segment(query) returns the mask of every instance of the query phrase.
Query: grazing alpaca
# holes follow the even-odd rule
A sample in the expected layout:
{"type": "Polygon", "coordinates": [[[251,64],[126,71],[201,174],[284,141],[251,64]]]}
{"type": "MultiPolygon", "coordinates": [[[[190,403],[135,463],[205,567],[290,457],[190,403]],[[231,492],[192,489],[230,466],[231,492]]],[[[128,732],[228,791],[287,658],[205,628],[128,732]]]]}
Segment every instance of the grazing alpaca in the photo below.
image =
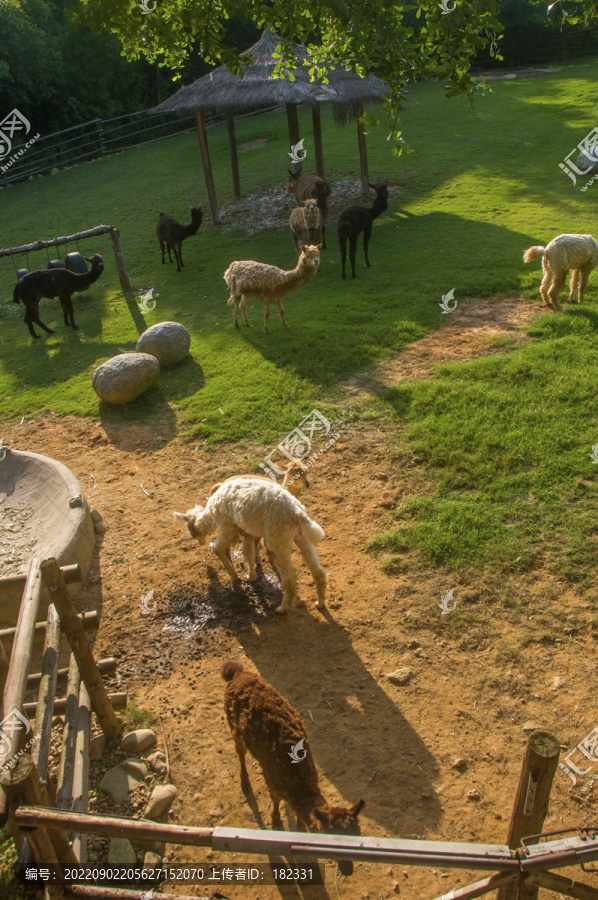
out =
{"type": "Polygon", "coordinates": [[[240,580],[231,562],[230,547],[243,538],[243,553],[249,569],[249,580],[255,580],[255,539],[263,537],[267,552],[272,553],[281,577],[284,598],[277,612],[283,613],[294,606],[297,596],[297,578],[291,557],[293,544],[296,544],[315,581],[318,596],[316,607],[325,608],[327,580],[325,571],[320,564],[314,545],[324,538],[324,532],[318,524],[310,519],[304,506],[286,490],[268,478],[237,477],[224,482],[208,500],[205,508],[198,505],[184,514],[173,513],[185,521],[191,535],[201,544],[205,543],[208,535],[217,530],[217,538],[210,544],[234,583],[240,580]]]}
{"type": "Polygon", "coordinates": [[[322,241],[322,248],[326,250],[325,235],[325,227],[328,211],[328,198],[331,192],[331,186],[326,180],[316,175],[303,175],[301,163],[295,173],[288,170],[291,179],[289,193],[294,193],[298,206],[302,206],[311,198],[315,198],[321,213],[322,241]]]}
{"type": "Polygon", "coordinates": [[[39,317],[39,305],[42,298],[59,298],[64,316],[64,325],[76,329],[72,299],[72,293],[84,291],[101,276],[104,269],[103,258],[99,253],[85,259],[91,263],[91,271],[77,274],[66,269],[42,269],[31,272],[23,276],[15,286],[13,293],[13,301],[18,304],[20,300],[26,308],[24,319],[33,338],[39,338],[33,328],[33,323],[37,324],[45,331],[51,334],[56,332],[42,323],[39,317]]]}
{"type": "MultiPolygon", "coordinates": [[[[317,771],[304,727],[298,713],[276,689],[258,675],[244,671],[241,664],[229,661],[222,664],[221,675],[228,685],[225,689],[225,710],[240,763],[242,791],[246,794],[252,792],[245,761],[247,749],[259,763],[273,803],[272,816],[272,828],[283,829],[279,808],[281,801],[286,801],[296,816],[298,830],[311,832],[350,835],[360,835],[358,817],[365,803],[362,799],[352,807],[334,807],[327,804],[319,788],[317,771]]],[[[349,860],[339,860],[338,865],[342,875],[352,875],[353,863],[349,860]]]]}
{"type": "Polygon", "coordinates": [[[578,294],[578,303],[583,303],[583,293],[592,270],[598,266],[598,244],[591,235],[563,234],[558,236],[546,246],[532,246],[525,251],[523,258],[526,263],[538,258],[543,260],[544,277],[540,289],[545,305],[550,306],[557,310],[561,309],[558,298],[569,270],[572,270],[569,300],[573,299],[577,289],[578,294]]]}
{"type": "Polygon", "coordinates": [[[188,237],[196,234],[202,222],[203,215],[200,207],[194,208],[189,205],[191,212],[191,222],[186,225],[181,225],[172,217],[161,213],[156,227],[156,233],[159,241],[162,254],[162,264],[165,264],[165,247],[168,251],[169,262],[172,262],[171,249],[174,253],[178,273],[184,265],[182,259],[182,241],[188,237]]]}
{"type": "Polygon", "coordinates": [[[345,210],[340,214],[337,227],[342,263],[342,278],[345,278],[346,250],[347,238],[349,242],[349,252],[352,271],[352,278],[356,277],[355,262],[358,235],[363,231],[363,241],[366,267],[371,267],[368,255],[368,246],[372,231],[373,220],[388,209],[388,187],[384,182],[373,186],[370,182],[369,186],[376,191],[376,197],[370,209],[360,206],[354,206],[345,210]]]}
{"type": "Polygon", "coordinates": [[[251,296],[260,299],[264,306],[264,332],[269,334],[268,323],[270,302],[275,302],[284,327],[289,328],[284,316],[283,302],[287,294],[306,284],[318,270],[320,258],[320,246],[303,246],[296,268],[288,271],[274,266],[250,260],[236,261],[232,262],[223,276],[231,292],[227,303],[232,308],[234,327],[239,328],[236,307],[237,301],[247,327],[251,327],[246,310],[248,300],[251,296]]]}
{"type": "Polygon", "coordinates": [[[305,201],[305,205],[296,208],[291,212],[289,222],[293,235],[297,255],[300,256],[302,244],[306,244],[317,245],[320,241],[321,234],[320,221],[320,212],[315,199],[309,199],[305,201]]]}

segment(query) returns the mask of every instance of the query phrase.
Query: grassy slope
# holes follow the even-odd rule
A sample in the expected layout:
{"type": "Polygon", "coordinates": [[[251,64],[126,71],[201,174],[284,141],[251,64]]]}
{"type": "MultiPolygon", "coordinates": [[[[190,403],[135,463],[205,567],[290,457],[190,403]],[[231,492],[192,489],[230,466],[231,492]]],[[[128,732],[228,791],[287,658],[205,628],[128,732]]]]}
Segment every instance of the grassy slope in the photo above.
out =
{"type": "MultiPolygon", "coordinates": [[[[58,319],[58,303],[45,303],[45,320],[59,325],[57,335],[32,343],[19,316],[5,316],[1,323],[0,416],[13,417],[49,409],[98,416],[106,420],[166,414],[174,402],[182,426],[208,441],[257,439],[268,444],[292,427],[313,403],[326,410],[339,379],[397,349],[440,323],[439,297],[454,287],[456,298],[515,292],[538,296],[539,266],[523,266],[522,249],[565,231],[591,232],[594,226],[592,190],[576,190],[557,165],[593,125],[597,63],[571,65],[557,76],[493,84],[493,91],[470,108],[465,100],[445,100],[439,84],[414,85],[404,120],[413,154],[395,161],[381,131],[369,137],[370,177],[404,181],[406,187],[394,190],[389,212],[375,223],[372,271],[360,268],[357,282],[341,282],[333,227],[319,277],[286,303],[291,330],[285,333],[273,316],[273,334],[264,337],[260,327],[261,311],[254,300],[249,312],[257,328],[232,331],[222,273],[232,258],[252,257],[290,267],[295,259],[288,232],[250,236],[214,232],[207,226],[186,245],[184,274],[161,264],[153,227],[158,209],[181,215],[188,202],[205,201],[195,136],[184,136],[4,191],[0,246],[107,222],[120,226],[129,270],[136,287],[154,287],[159,295],[156,310],[144,318],[133,300],[121,297],[106,240],[85,250],[103,250],[109,262],[103,280],[75,302],[81,332],[67,333],[58,319]],[[89,380],[94,366],[115,353],[133,348],[139,331],[164,318],[182,321],[192,332],[192,359],[161,376],[156,386],[128,410],[99,408],[89,380]]],[[[408,527],[380,544],[390,549],[418,546],[426,560],[445,565],[501,565],[520,556],[527,564],[540,552],[546,525],[558,535],[562,569],[576,578],[593,545],[583,536],[590,510],[574,481],[594,474],[588,452],[594,441],[592,374],[596,357],[595,286],[590,286],[587,309],[554,316],[536,332],[536,344],[502,358],[443,368],[434,381],[386,392],[376,401],[399,421],[409,423],[408,438],[438,485],[438,495],[404,510],[408,527]]],[[[238,142],[267,138],[265,147],[240,155],[243,188],[283,184],[287,165],[285,117],[273,115],[238,122],[238,142]]],[[[358,172],[354,127],[338,131],[324,114],[324,139],[329,177],[358,172]]],[[[225,129],[211,129],[210,140],[217,190],[222,201],[230,190],[225,129]]],[[[14,279],[6,262],[0,273],[0,298],[9,298],[14,279]]]]}

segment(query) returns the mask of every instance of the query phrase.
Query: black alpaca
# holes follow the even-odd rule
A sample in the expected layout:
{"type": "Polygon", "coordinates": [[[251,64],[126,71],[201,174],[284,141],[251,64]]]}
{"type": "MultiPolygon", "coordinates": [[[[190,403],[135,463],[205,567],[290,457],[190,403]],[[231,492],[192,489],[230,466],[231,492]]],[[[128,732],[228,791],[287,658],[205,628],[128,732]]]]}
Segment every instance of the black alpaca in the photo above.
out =
{"type": "Polygon", "coordinates": [[[174,253],[178,273],[183,266],[181,249],[182,241],[188,237],[196,234],[202,222],[203,215],[200,207],[194,208],[190,206],[191,214],[191,222],[186,225],[181,225],[172,217],[161,213],[156,227],[156,233],[159,241],[162,254],[162,263],[165,264],[165,247],[168,251],[169,262],[172,262],[171,249],[174,253]]]}
{"type": "Polygon", "coordinates": [[[349,253],[352,271],[352,277],[356,278],[355,263],[357,239],[362,231],[366,266],[371,268],[368,255],[368,246],[372,230],[373,220],[388,209],[388,187],[386,183],[374,185],[370,183],[369,187],[375,190],[376,196],[371,209],[360,206],[353,206],[345,210],[340,214],[338,222],[338,233],[342,264],[342,278],[345,278],[346,250],[347,238],[349,242],[349,253]]]}
{"type": "Polygon", "coordinates": [[[13,301],[17,304],[21,301],[26,307],[24,320],[33,338],[39,338],[32,327],[34,322],[48,333],[56,333],[42,323],[39,317],[39,305],[42,298],[59,298],[64,316],[64,325],[77,330],[74,318],[72,294],[85,290],[100,277],[104,269],[103,258],[99,253],[85,259],[91,263],[91,271],[79,274],[63,269],[43,269],[28,273],[14,286],[13,301]]]}

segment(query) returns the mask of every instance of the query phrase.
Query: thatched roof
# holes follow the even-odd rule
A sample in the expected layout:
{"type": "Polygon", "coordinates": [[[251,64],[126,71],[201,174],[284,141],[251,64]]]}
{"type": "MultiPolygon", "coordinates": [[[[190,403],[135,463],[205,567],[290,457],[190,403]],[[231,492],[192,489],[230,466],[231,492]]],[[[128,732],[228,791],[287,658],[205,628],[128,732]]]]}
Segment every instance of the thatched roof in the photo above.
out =
{"type": "Polygon", "coordinates": [[[258,42],[249,49],[253,63],[243,67],[243,77],[234,75],[224,66],[219,67],[190,85],[180,88],[176,93],[156,107],[152,112],[189,111],[215,112],[288,103],[313,105],[319,101],[332,101],[335,105],[335,117],[341,120],[357,115],[362,103],[370,101],[379,101],[385,92],[385,84],[374,76],[362,78],[338,66],[327,70],[329,85],[320,81],[310,82],[308,68],[301,63],[311,59],[304,45],[297,45],[295,51],[299,66],[294,73],[295,80],[272,77],[277,60],[272,56],[280,41],[278,36],[266,29],[258,42]]]}

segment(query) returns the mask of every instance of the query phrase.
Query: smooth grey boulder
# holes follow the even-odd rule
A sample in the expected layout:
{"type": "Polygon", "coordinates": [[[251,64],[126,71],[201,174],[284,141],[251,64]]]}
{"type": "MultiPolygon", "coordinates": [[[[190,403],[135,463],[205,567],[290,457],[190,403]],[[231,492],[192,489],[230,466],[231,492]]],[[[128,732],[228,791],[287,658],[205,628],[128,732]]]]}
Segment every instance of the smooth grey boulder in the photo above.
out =
{"type": "Polygon", "coordinates": [[[152,386],[160,370],[160,364],[154,355],[134,352],[117,355],[100,365],[94,372],[92,382],[94,390],[100,399],[110,404],[120,404],[132,401],[146,390],[152,386]]]}
{"type": "Polygon", "coordinates": [[[161,367],[168,366],[183,360],[189,352],[191,340],[188,330],[179,323],[167,321],[153,325],[141,334],[135,349],[139,352],[153,355],[158,361],[161,367]]]}

